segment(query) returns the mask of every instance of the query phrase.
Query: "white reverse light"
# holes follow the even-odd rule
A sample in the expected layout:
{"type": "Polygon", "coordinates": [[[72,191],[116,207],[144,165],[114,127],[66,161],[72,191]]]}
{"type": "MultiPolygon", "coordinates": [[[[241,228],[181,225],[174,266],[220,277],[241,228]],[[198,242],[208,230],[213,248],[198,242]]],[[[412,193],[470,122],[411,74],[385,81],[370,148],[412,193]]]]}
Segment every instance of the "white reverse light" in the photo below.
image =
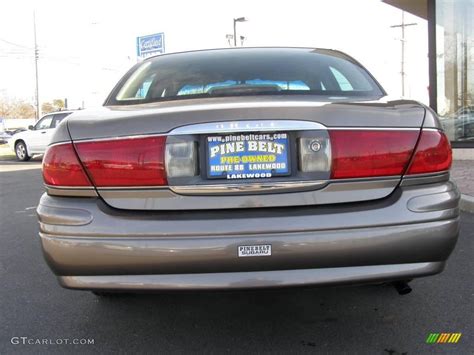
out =
{"type": "Polygon", "coordinates": [[[328,138],[322,137],[302,137],[298,139],[299,151],[299,170],[303,172],[325,172],[330,171],[331,159],[331,153],[330,144],[328,138]]]}
{"type": "Polygon", "coordinates": [[[182,141],[178,142],[166,142],[165,160],[167,176],[172,178],[175,177],[188,177],[198,175],[198,169],[197,146],[196,142],[192,141],[182,141]]]}

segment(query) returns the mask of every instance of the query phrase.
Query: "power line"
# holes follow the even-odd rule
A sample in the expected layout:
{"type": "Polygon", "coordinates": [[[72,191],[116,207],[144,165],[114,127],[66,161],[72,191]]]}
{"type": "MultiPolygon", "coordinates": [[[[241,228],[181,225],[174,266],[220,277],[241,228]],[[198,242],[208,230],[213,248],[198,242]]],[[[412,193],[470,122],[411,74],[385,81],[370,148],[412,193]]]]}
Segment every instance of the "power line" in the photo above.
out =
{"type": "Polygon", "coordinates": [[[8,44],[22,48],[28,49],[29,50],[33,50],[34,48],[29,47],[15,43],[4,39],[0,38],[0,42],[1,41],[8,44]]]}
{"type": "Polygon", "coordinates": [[[0,51],[0,55],[8,56],[9,55],[16,56],[20,55],[21,56],[27,57],[31,57],[34,55],[30,53],[20,52],[2,51],[0,51]]]}
{"type": "Polygon", "coordinates": [[[32,58],[32,56],[28,56],[13,54],[5,55],[0,53],[0,58],[11,59],[17,59],[26,60],[30,61],[32,58]]]}
{"type": "MultiPolygon", "coordinates": [[[[44,54],[44,52],[40,52],[42,53],[38,53],[38,60],[61,62],[67,64],[77,66],[82,66],[83,64],[78,61],[73,59],[80,59],[79,57],[69,56],[60,56],[56,55],[44,54]]],[[[0,50],[0,58],[19,59],[31,59],[35,57],[34,53],[21,52],[11,51],[4,51],[0,50]]],[[[102,71],[122,72],[125,70],[111,67],[96,67],[102,71]]]]}

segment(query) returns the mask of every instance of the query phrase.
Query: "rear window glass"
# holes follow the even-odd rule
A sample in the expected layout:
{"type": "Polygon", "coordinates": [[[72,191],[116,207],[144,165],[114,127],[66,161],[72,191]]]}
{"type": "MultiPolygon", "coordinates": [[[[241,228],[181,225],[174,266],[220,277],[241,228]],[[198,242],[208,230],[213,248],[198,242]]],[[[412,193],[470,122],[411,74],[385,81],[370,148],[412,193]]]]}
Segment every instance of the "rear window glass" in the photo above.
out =
{"type": "Polygon", "coordinates": [[[321,51],[308,49],[291,50],[279,49],[240,49],[238,50],[220,50],[183,53],[161,56],[146,61],[140,65],[125,78],[122,85],[115,89],[108,104],[132,104],[179,99],[226,96],[306,94],[349,97],[354,96],[383,96],[382,91],[365,69],[334,52],[321,53],[321,51]]]}

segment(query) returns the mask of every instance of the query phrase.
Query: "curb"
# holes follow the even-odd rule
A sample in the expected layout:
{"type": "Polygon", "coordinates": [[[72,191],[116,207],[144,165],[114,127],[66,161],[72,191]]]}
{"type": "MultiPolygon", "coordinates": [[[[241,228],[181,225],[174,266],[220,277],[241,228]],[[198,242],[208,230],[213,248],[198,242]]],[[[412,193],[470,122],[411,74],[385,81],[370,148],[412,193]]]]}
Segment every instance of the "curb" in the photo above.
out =
{"type": "Polygon", "coordinates": [[[461,194],[461,198],[459,206],[461,210],[466,212],[473,213],[474,213],[474,197],[469,195],[463,194],[461,194]]]}

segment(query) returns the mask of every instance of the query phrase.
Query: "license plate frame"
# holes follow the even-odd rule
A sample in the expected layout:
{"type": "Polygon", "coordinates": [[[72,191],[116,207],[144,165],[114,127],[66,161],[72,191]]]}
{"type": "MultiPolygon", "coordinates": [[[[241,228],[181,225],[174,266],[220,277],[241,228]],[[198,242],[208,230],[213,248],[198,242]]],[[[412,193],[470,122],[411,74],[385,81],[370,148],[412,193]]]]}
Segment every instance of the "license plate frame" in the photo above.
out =
{"type": "MultiPolygon", "coordinates": [[[[209,135],[204,136],[206,176],[209,179],[220,179],[236,181],[246,181],[251,180],[290,176],[292,172],[291,136],[288,132],[238,133],[233,133],[209,135]],[[225,154],[228,157],[227,151],[224,155],[220,150],[216,155],[211,156],[214,147],[222,144],[243,142],[244,147],[244,151],[237,151],[231,152],[233,158],[238,157],[242,160],[243,156],[253,161],[220,163],[216,164],[216,159],[221,159],[225,154]],[[258,141],[263,143],[267,150],[266,152],[257,149],[256,151],[249,151],[250,143],[254,149],[255,145],[260,148],[258,141]],[[235,169],[221,171],[216,171],[212,169],[223,169],[222,165],[232,165],[235,169]],[[269,169],[256,169],[257,164],[262,164],[269,169]],[[243,169],[235,170],[236,165],[243,165],[243,169]],[[263,156],[268,156],[268,161],[262,161],[266,158],[263,156]]],[[[234,146],[235,150],[241,146],[234,146]]]]}

